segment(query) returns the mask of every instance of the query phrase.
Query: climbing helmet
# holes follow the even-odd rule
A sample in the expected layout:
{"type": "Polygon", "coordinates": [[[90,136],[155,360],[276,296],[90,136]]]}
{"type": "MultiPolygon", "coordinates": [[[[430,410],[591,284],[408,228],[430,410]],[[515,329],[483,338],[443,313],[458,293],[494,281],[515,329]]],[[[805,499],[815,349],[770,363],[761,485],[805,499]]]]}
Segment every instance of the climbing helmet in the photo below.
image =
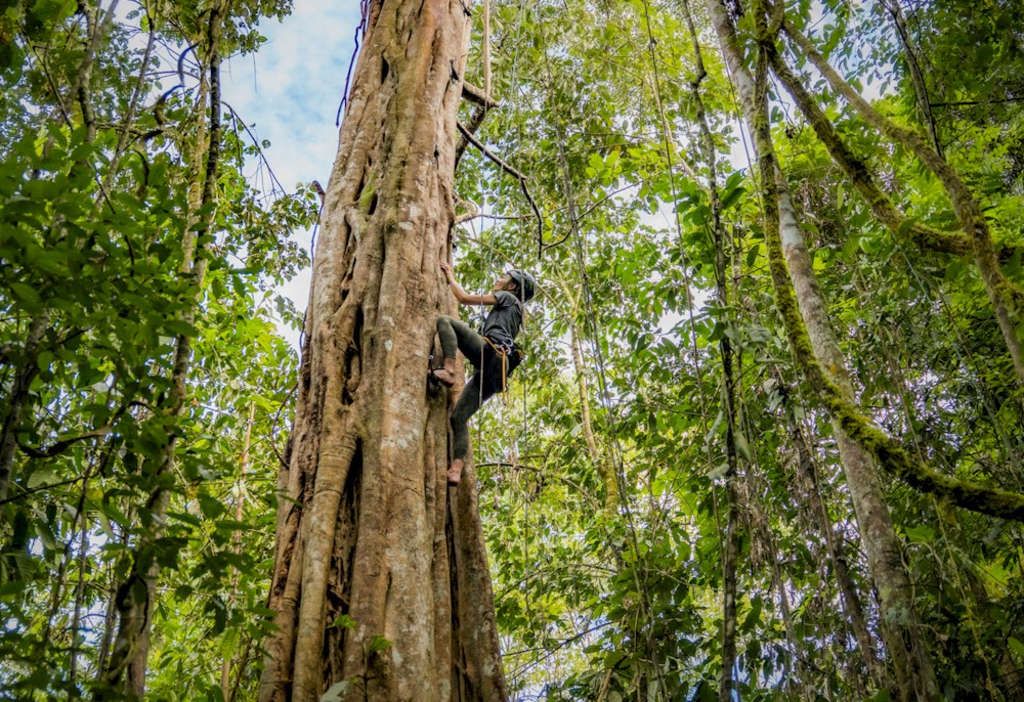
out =
{"type": "Polygon", "coordinates": [[[535,279],[528,273],[519,269],[510,269],[506,274],[517,284],[517,295],[523,302],[528,301],[534,296],[536,284],[535,279]]]}

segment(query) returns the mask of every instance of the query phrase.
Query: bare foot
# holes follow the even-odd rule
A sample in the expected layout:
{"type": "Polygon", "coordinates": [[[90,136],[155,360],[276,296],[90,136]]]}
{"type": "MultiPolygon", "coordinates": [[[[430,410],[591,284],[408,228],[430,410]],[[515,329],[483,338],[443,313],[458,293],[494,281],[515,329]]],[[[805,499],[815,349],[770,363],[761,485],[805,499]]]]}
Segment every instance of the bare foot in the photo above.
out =
{"type": "Polygon", "coordinates": [[[452,462],[447,472],[447,481],[450,486],[456,486],[460,483],[462,471],[464,466],[464,460],[456,457],[452,462]]]}
{"type": "Polygon", "coordinates": [[[434,378],[443,385],[447,387],[451,387],[454,385],[456,378],[454,373],[445,368],[438,368],[431,371],[434,378]]]}

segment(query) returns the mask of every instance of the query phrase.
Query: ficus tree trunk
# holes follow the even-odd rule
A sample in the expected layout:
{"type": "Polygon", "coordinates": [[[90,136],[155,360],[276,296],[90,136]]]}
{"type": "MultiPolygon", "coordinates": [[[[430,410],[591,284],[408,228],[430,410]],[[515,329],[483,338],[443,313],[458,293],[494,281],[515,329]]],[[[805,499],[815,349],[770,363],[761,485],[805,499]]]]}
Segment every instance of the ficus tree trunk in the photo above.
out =
{"type": "Polygon", "coordinates": [[[333,699],[426,700],[502,700],[505,694],[485,551],[477,512],[475,475],[470,463],[458,489],[446,489],[450,393],[427,384],[428,358],[434,346],[435,317],[454,306],[438,265],[448,258],[454,212],[453,179],[456,121],[470,23],[467,5],[459,0],[368,2],[365,36],[355,71],[335,164],[327,190],[315,256],[290,456],[280,476],[276,558],[270,596],[277,631],[266,641],[260,700],[316,700],[328,689],[333,699]]]}

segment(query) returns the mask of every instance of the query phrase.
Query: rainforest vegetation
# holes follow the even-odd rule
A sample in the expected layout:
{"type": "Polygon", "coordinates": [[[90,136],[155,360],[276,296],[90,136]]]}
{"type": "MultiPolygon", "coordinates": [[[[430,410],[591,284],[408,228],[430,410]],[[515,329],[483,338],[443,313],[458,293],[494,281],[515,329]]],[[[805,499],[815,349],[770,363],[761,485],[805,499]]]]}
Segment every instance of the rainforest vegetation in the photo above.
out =
{"type": "Polygon", "coordinates": [[[281,183],[271,176],[278,154],[222,96],[221,62],[260,51],[266,24],[289,19],[291,0],[3,0],[0,15],[0,699],[303,700],[1024,700],[1024,9],[1015,0],[364,0],[351,76],[310,74],[337,85],[342,136],[330,184],[281,183]],[[509,267],[531,270],[540,285],[519,338],[526,360],[470,426],[474,458],[458,488],[445,487],[448,393],[425,382],[436,314],[455,312],[438,262],[451,260],[465,289],[485,291],[509,267]],[[282,284],[313,265],[309,309],[282,295],[282,284]]]}

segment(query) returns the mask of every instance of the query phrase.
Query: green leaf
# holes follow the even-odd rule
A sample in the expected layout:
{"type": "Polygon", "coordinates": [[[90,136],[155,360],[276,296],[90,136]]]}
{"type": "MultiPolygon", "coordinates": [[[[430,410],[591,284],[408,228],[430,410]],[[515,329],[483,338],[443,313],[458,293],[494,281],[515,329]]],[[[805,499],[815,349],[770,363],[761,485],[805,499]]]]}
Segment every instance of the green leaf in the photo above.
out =
{"type": "Polygon", "coordinates": [[[210,632],[213,636],[219,634],[224,630],[227,619],[227,609],[223,600],[219,596],[215,596],[210,599],[205,608],[206,612],[213,615],[214,621],[210,632]]]}
{"type": "Polygon", "coordinates": [[[31,312],[39,311],[42,307],[42,301],[36,290],[31,286],[25,283],[19,282],[12,282],[10,285],[12,293],[18,302],[27,310],[31,312]]]}
{"type": "Polygon", "coordinates": [[[736,448],[746,461],[752,462],[753,458],[749,444],[745,436],[741,432],[737,431],[734,435],[734,439],[736,448]]]}
{"type": "Polygon", "coordinates": [[[197,527],[202,525],[202,521],[197,517],[189,513],[177,511],[169,511],[168,516],[181,522],[189,524],[197,527]]]}
{"type": "Polygon", "coordinates": [[[332,622],[331,627],[347,629],[354,629],[356,625],[356,621],[350,616],[346,614],[341,614],[332,622]]]}
{"type": "Polygon", "coordinates": [[[51,468],[44,467],[33,471],[29,476],[28,481],[28,488],[33,489],[49,484],[55,481],[55,471],[51,468]]]}
{"type": "Polygon", "coordinates": [[[215,519],[226,512],[226,508],[221,501],[205,492],[198,492],[197,497],[201,511],[206,518],[211,519],[215,519]]]}
{"type": "Polygon", "coordinates": [[[169,319],[164,321],[163,328],[174,334],[193,338],[199,335],[196,328],[183,320],[175,319],[169,319]]]}
{"type": "Polygon", "coordinates": [[[723,210],[727,209],[738,202],[741,197],[746,191],[743,187],[737,187],[730,190],[726,191],[721,200],[721,207],[723,210]]]}
{"type": "Polygon", "coordinates": [[[726,190],[730,190],[736,188],[743,180],[745,176],[744,171],[740,170],[734,172],[728,176],[723,189],[726,190]]]}
{"type": "Polygon", "coordinates": [[[753,631],[759,622],[763,604],[761,597],[755,597],[752,601],[750,610],[744,620],[740,628],[744,631],[753,631]]]}
{"type": "Polygon", "coordinates": [[[912,542],[921,543],[928,543],[934,541],[935,533],[933,529],[927,525],[922,524],[905,528],[906,535],[912,542]]]}
{"type": "Polygon", "coordinates": [[[368,645],[368,652],[381,652],[390,650],[393,643],[383,636],[381,635],[374,635],[371,639],[368,645]]]}

